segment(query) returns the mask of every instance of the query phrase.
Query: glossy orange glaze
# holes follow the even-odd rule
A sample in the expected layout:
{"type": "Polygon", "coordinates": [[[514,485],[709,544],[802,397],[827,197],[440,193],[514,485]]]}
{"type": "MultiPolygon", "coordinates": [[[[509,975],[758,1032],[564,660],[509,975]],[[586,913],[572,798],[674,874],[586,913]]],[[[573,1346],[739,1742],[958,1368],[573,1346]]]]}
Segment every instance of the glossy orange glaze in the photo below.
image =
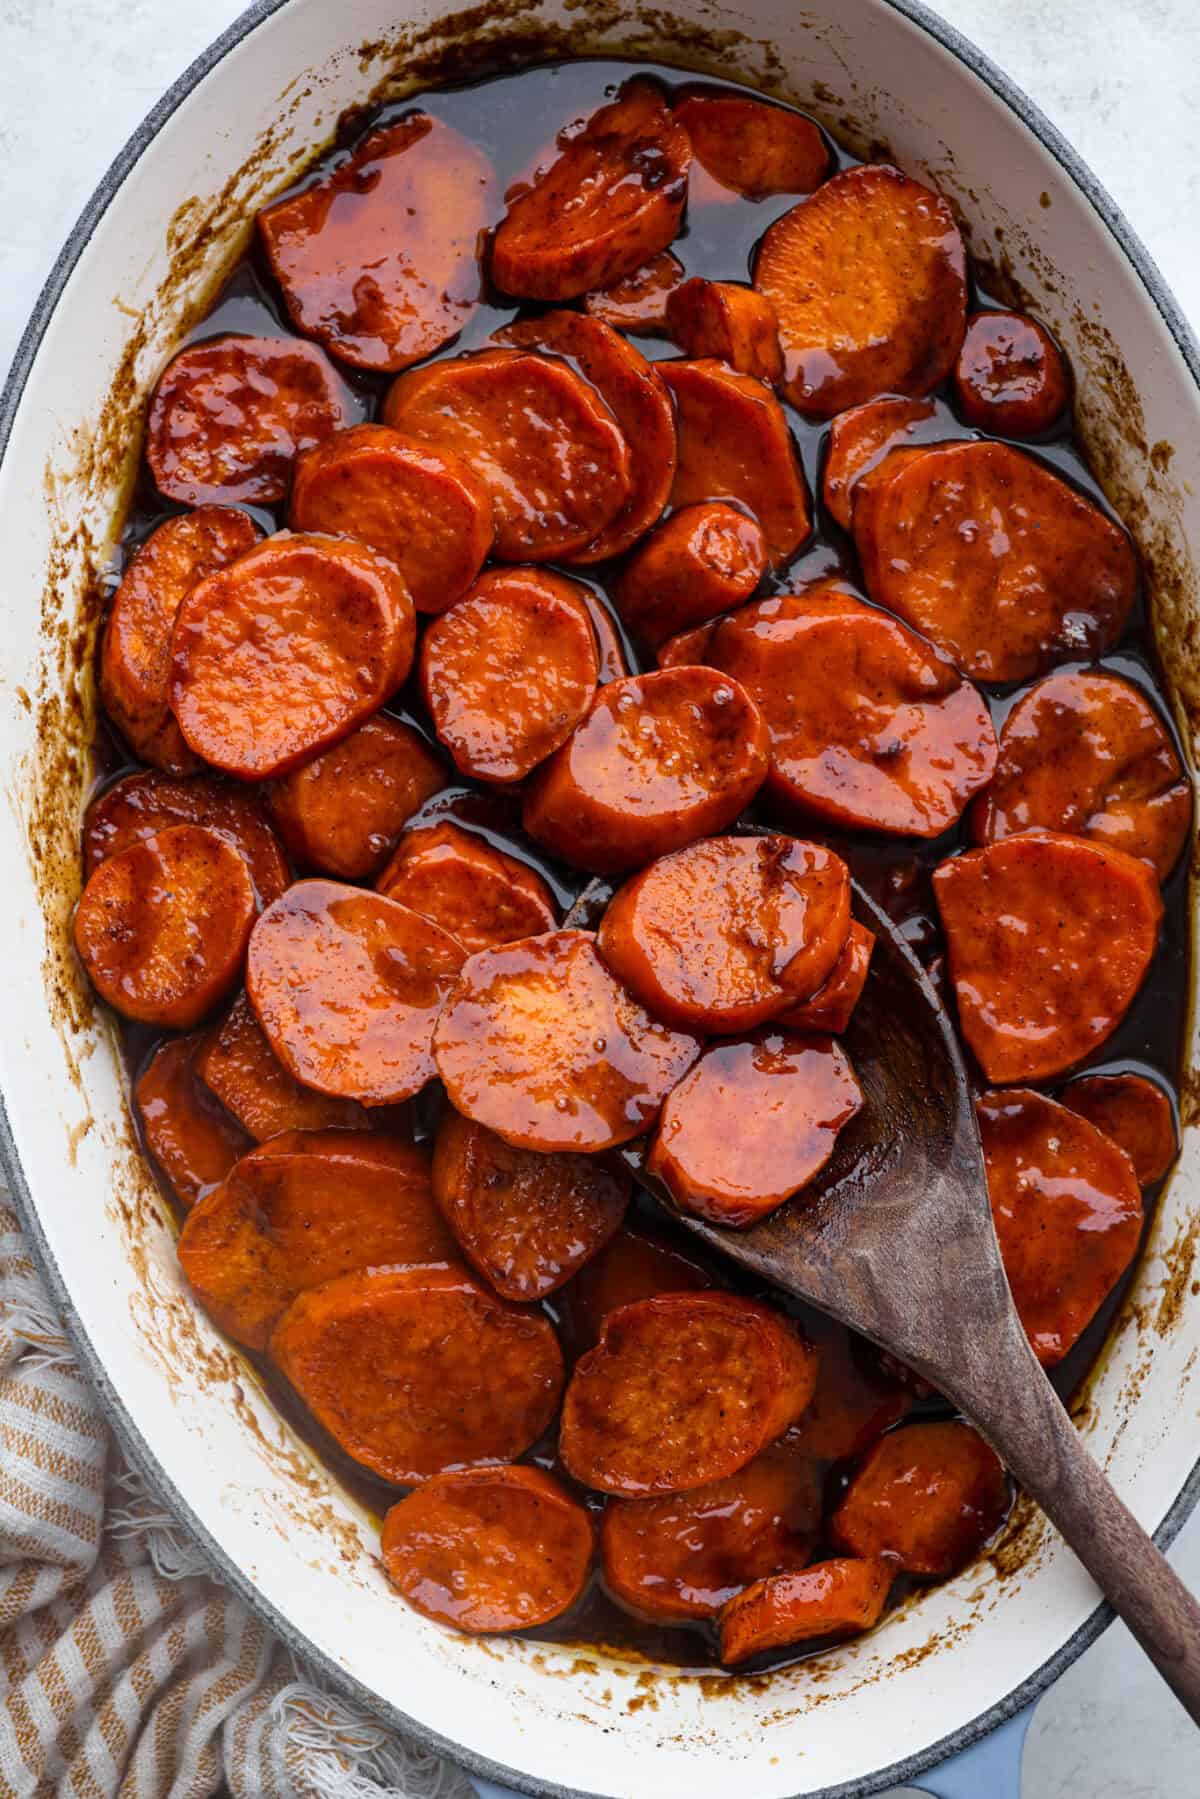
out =
{"type": "MultiPolygon", "coordinates": [[[[689,136],[697,163],[730,200],[738,196],[756,200],[775,194],[812,192],[829,170],[829,153],[817,127],[811,121],[755,98],[699,91],[685,94],[675,104],[675,116],[689,136]]],[[[706,187],[702,198],[712,198],[706,187]]]]}
{"type": "Polygon", "coordinates": [[[434,922],[457,939],[469,954],[555,929],[559,919],[546,882],[526,864],[494,847],[485,839],[446,820],[405,831],[389,863],[376,882],[377,890],[434,922]]]}
{"type": "Polygon", "coordinates": [[[355,1101],[317,1093],[294,1078],[276,1056],[242,990],[221,1022],[206,1033],[200,1042],[194,1058],[195,1073],[250,1136],[260,1143],[286,1132],[336,1129],[364,1130],[370,1122],[369,1113],[355,1101]]]}
{"type": "MultiPolygon", "coordinates": [[[[911,441],[917,430],[938,416],[939,404],[936,400],[887,397],[867,402],[835,415],[830,425],[822,488],[825,505],[838,524],[846,531],[851,530],[854,492],[857,482],[874,468],[889,451],[911,441]]],[[[947,435],[953,435],[953,422],[947,414],[947,435]]]]}
{"type": "Polygon", "coordinates": [[[1007,1480],[995,1452],[967,1425],[958,1421],[934,1421],[905,1425],[885,1435],[866,1452],[832,1518],[832,1537],[847,1553],[863,1557],[884,1556],[908,1573],[921,1576],[949,1576],[966,1564],[998,1527],[1010,1504],[1007,1480]]]}
{"type": "Polygon", "coordinates": [[[897,1570],[891,1559],[832,1558],[802,1572],[773,1573],[729,1600],[720,1617],[721,1661],[733,1665],[776,1647],[812,1639],[839,1637],[873,1628],[882,1613],[897,1570]]]}
{"type": "Polygon", "coordinates": [[[1027,314],[999,311],[976,313],[967,321],[966,334],[954,368],[954,385],[960,409],[971,424],[1001,436],[1037,436],[1049,429],[1063,412],[1070,398],[1070,383],[1063,355],[1045,328],[1027,314]]]}
{"type": "Polygon", "coordinates": [[[590,588],[581,586],[580,597],[591,620],[596,641],[598,660],[598,679],[603,683],[627,677],[632,670],[610,609],[590,588]]]}
{"type": "Polygon", "coordinates": [[[846,1029],[865,984],[875,942],[875,935],[853,919],[843,950],[829,977],[807,1002],[780,1013],[775,1021],[780,1027],[795,1031],[839,1034],[846,1029]]]}
{"type": "Polygon", "coordinates": [[[1129,1155],[1141,1186],[1152,1185],[1163,1178],[1178,1154],[1179,1142],[1170,1098],[1157,1083],[1135,1074],[1101,1074],[1076,1079],[1059,1093],[1059,1102],[1094,1125],[1129,1155]]]}
{"type": "Polygon", "coordinates": [[[783,378],[783,362],[776,317],[771,302],[757,290],[735,283],[692,277],[669,295],[667,306],[668,332],[689,359],[717,358],[739,372],[776,386],[783,378]]]}
{"type": "Polygon", "coordinates": [[[446,768],[414,729],[386,715],[376,714],[330,748],[269,784],[266,791],[272,816],[296,865],[350,881],[376,873],[396,842],[403,825],[446,782],[446,768]]]}
{"type": "Polygon", "coordinates": [[[665,1293],[700,1290],[716,1285],[713,1275],[703,1264],[661,1239],[627,1226],[619,1230],[609,1243],[581,1268],[564,1294],[570,1338],[578,1349],[592,1348],[599,1336],[605,1316],[617,1308],[665,1293]]]}
{"type": "Polygon", "coordinates": [[[656,664],[661,669],[703,664],[707,662],[708,647],[721,620],[713,617],[700,625],[678,633],[667,639],[656,651],[656,664]]]}
{"type": "Polygon", "coordinates": [[[193,1057],[203,1038],[198,1034],[172,1038],[161,1043],[134,1084],[134,1098],[144,1140],[183,1209],[190,1208],[223,1180],[237,1159],[252,1147],[252,1140],[217,1102],[196,1076],[193,1057]]]}
{"type": "Polygon", "coordinates": [[[638,641],[655,648],[669,637],[749,600],[765,571],[767,556],[762,529],[754,518],[725,503],[713,501],[691,505],[678,510],[645,537],[627,561],[614,587],[614,598],[624,623],[638,641]]]}
{"type": "Polygon", "coordinates": [[[90,876],[103,860],[170,826],[183,823],[199,825],[227,839],[246,860],[259,905],[268,905],[283,892],[290,878],[286,857],[258,796],[249,789],[204,778],[177,779],[155,771],[138,770],[107,786],[89,805],[83,825],[85,876],[90,876]]]}
{"type": "Polygon", "coordinates": [[[605,286],[588,292],[582,301],[584,312],[618,330],[636,335],[666,335],[666,306],[670,294],[685,278],[683,266],[670,251],[662,251],[629,274],[605,286]]]}

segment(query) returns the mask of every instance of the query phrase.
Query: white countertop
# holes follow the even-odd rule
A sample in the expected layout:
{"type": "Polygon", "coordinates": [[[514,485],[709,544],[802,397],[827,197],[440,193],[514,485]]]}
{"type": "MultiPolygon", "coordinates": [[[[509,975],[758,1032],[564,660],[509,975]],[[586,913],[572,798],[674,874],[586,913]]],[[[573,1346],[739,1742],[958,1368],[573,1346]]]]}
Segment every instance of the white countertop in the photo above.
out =
{"type": "MultiPolygon", "coordinates": [[[[939,10],[990,55],[1036,100],[1086,158],[1148,246],[1189,317],[1200,328],[1200,9],[1194,0],[941,0],[939,10]]],[[[146,111],[195,55],[242,9],[233,0],[0,0],[0,372],[6,369],[34,299],[66,234],[102,172],[146,111]]],[[[1038,1706],[1025,1755],[1022,1799],[1185,1799],[1200,1793],[1200,1738],[1120,1626],[1113,1626],[1038,1706]]],[[[1200,1513],[1182,1532],[1173,1557],[1193,1588],[1200,1591],[1200,1513]]]]}

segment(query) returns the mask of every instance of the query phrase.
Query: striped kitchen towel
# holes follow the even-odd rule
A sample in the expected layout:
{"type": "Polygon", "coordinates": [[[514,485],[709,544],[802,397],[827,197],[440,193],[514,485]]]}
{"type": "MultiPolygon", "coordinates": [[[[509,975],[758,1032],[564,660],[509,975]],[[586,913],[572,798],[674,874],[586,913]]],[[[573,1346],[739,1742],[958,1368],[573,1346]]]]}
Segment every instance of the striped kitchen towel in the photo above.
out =
{"type": "Polygon", "coordinates": [[[95,1799],[204,1799],[221,1792],[238,1799],[371,1799],[383,1794],[425,1799],[473,1799],[461,1771],[408,1745],[363,1712],[320,1687],[246,1607],[211,1578],[196,1550],[125,1465],[47,1299],[15,1217],[0,1194],[0,1799],[48,1799],[63,1794],[95,1799]]]}

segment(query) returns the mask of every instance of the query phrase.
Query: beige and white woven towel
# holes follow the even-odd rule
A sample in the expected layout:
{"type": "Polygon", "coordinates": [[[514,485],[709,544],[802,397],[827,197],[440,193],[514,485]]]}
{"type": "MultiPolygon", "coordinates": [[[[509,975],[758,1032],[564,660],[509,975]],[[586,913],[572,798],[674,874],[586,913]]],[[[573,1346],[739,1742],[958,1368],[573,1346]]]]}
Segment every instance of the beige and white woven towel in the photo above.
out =
{"type": "Polygon", "coordinates": [[[203,1799],[226,1792],[233,1799],[335,1799],[469,1799],[473,1791],[459,1770],[406,1744],[365,1713],[321,1689],[243,1603],[210,1578],[198,1553],[125,1465],[45,1295],[15,1217],[0,1194],[0,1799],[111,1799],[203,1799]]]}

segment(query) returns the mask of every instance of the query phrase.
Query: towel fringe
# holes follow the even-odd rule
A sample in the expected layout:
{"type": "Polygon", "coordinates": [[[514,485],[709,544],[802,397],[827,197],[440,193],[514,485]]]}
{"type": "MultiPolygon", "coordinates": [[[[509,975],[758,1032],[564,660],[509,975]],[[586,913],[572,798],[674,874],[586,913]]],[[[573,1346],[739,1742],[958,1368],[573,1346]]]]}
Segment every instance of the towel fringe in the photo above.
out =
{"type": "Polygon", "coordinates": [[[460,1771],[430,1753],[401,1746],[387,1728],[347,1701],[324,1692],[300,1678],[280,1690],[272,1702],[271,1715],[286,1731],[288,1766],[314,1799],[465,1799],[471,1790],[460,1771]]]}

